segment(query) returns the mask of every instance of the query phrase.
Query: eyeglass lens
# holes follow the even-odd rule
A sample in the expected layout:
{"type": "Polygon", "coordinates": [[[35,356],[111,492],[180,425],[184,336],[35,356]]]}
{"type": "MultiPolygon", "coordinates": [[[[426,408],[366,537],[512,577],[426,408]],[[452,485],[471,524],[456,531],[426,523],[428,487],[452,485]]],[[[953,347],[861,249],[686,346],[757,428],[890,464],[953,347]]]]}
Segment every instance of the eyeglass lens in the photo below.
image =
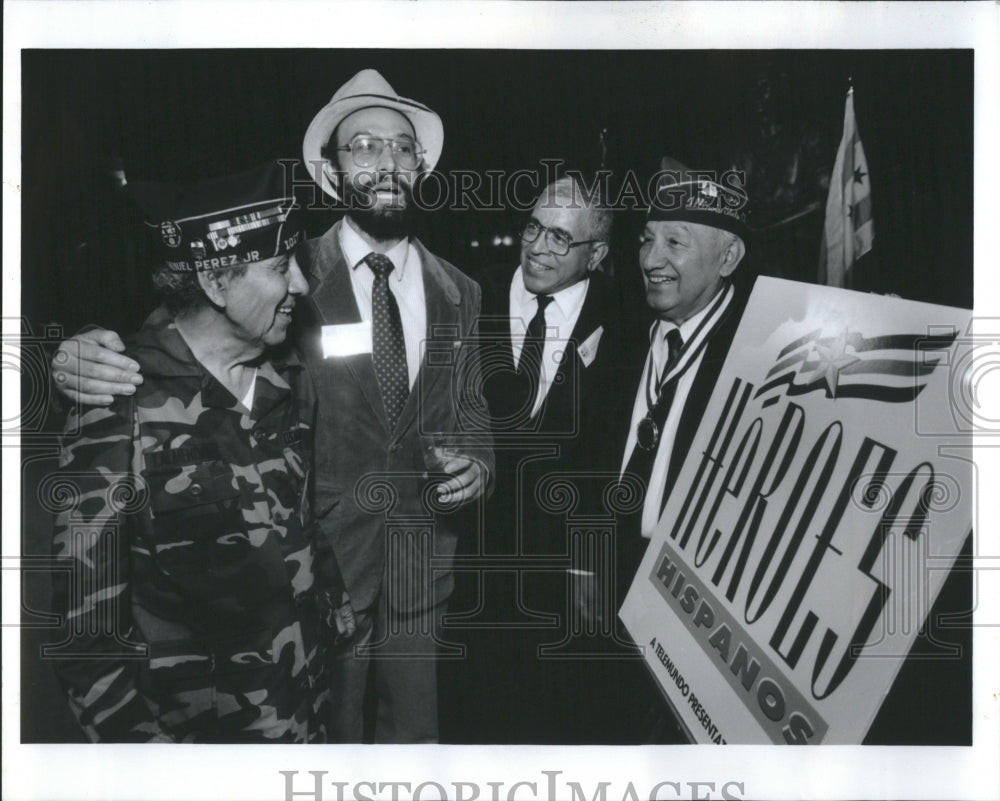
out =
{"type": "Polygon", "coordinates": [[[414,168],[419,164],[420,152],[417,146],[412,140],[404,139],[394,139],[390,140],[372,137],[356,137],[350,144],[350,151],[355,164],[360,167],[370,167],[375,165],[381,157],[387,144],[391,145],[391,150],[394,159],[399,166],[406,168],[414,168]]]}
{"type": "Polygon", "coordinates": [[[565,255],[570,250],[571,240],[561,233],[548,228],[530,220],[524,227],[522,234],[524,241],[530,244],[536,241],[544,230],[546,246],[556,255],[565,255]]]}

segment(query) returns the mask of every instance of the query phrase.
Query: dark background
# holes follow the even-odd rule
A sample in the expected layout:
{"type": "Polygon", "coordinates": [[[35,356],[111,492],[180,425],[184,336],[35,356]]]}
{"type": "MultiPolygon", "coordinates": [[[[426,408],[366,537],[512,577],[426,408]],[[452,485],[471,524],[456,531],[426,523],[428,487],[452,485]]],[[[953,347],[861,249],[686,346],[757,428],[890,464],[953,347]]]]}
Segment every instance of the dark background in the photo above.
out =
{"type": "MultiPolygon", "coordinates": [[[[70,332],[92,321],[125,332],[137,328],[155,303],[142,242],[108,172],[117,159],[130,179],[188,180],[232,173],[274,157],[300,158],[303,133],[313,116],[347,78],[364,67],[378,68],[400,95],[418,99],[442,115],[446,139],[438,170],[539,170],[541,159],[561,159],[570,167],[613,170],[613,187],[631,170],[643,186],[665,153],[699,169],[737,167],[747,172],[754,232],[742,279],[762,274],[809,281],[816,275],[826,191],[842,128],[846,88],[853,81],[857,122],[869,165],[875,232],[874,249],[856,265],[854,288],[956,306],[972,306],[973,51],[725,51],[297,50],[24,51],[22,57],[22,309],[26,332],[40,337],[51,322],[70,332]]],[[[917,644],[930,658],[908,660],[869,735],[868,743],[966,742],[971,741],[971,637],[967,627],[939,626],[938,613],[971,608],[969,574],[955,572],[931,615],[931,632],[917,644]],[[959,644],[965,658],[943,657],[939,641],[959,644]]],[[[477,278],[492,271],[510,272],[517,261],[516,232],[523,215],[506,211],[444,211],[420,217],[418,231],[429,248],[477,278]],[[513,235],[514,245],[493,247],[493,236],[513,235]]],[[[77,737],[65,703],[36,654],[46,629],[37,614],[26,612],[25,646],[22,653],[23,741],[63,741],[77,737]]],[[[26,437],[23,456],[24,556],[45,556],[49,530],[34,489],[55,464],[53,446],[43,437],[35,449],[26,437]]],[[[609,267],[639,329],[645,314],[636,259],[642,208],[618,214],[609,267]]],[[[43,573],[26,576],[26,608],[43,610],[47,591],[43,573]]],[[[335,217],[331,210],[309,212],[308,230],[320,234],[335,217]]]]}
{"type": "MultiPolygon", "coordinates": [[[[541,159],[560,159],[573,168],[594,169],[602,164],[600,132],[606,130],[606,165],[619,183],[630,169],[644,185],[666,153],[693,167],[746,169],[753,208],[751,254],[741,271],[812,281],[816,272],[826,190],[842,128],[846,88],[853,79],[857,120],[870,170],[876,245],[857,265],[855,287],[924,301],[972,307],[973,51],[497,51],[164,50],[158,51],[25,51],[23,55],[23,313],[34,323],[57,321],[74,330],[87,321],[133,330],[153,303],[143,261],[124,242],[125,232],[106,171],[110,159],[119,158],[129,179],[187,180],[236,172],[273,157],[301,158],[302,136],[312,117],[345,79],[363,67],[377,67],[401,95],[421,100],[442,115],[446,140],[439,170],[540,170],[541,159]],[[799,213],[793,223],[774,225],[799,213]]],[[[516,232],[521,216],[505,212],[444,211],[422,216],[419,233],[432,250],[474,276],[492,268],[507,271],[516,263],[516,247],[492,248],[492,235],[516,232]]],[[[619,215],[612,258],[625,290],[639,290],[636,241],[642,209],[619,215]]],[[[308,215],[311,232],[328,228],[333,212],[320,210],[308,215]]]]}

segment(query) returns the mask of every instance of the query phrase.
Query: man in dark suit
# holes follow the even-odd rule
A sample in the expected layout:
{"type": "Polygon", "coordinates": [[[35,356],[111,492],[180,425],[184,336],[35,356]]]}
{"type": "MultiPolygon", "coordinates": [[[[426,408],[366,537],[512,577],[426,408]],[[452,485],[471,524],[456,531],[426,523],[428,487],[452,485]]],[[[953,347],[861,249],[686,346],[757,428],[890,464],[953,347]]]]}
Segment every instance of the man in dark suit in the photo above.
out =
{"type": "Polygon", "coordinates": [[[599,269],[608,253],[612,216],[600,195],[587,195],[575,178],[562,178],[544,189],[522,230],[519,266],[513,272],[483,280],[483,314],[480,326],[482,360],[489,366],[484,372],[484,391],[490,406],[494,435],[533,447],[543,439],[559,444],[559,466],[564,469],[605,467],[611,454],[595,452],[608,438],[587,436],[608,419],[600,404],[618,394],[606,382],[617,366],[612,355],[621,349],[620,308],[613,280],[599,269]]]}
{"type": "MultiPolygon", "coordinates": [[[[614,568],[606,567],[603,578],[612,585],[617,610],[623,601],[684,461],[713,390],[739,322],[743,301],[730,279],[746,253],[748,198],[736,175],[692,170],[672,159],[664,157],[641,240],[639,257],[648,305],[656,317],[650,329],[649,349],[640,375],[627,430],[620,432],[625,445],[620,464],[623,482],[637,482],[646,492],[633,514],[619,518],[614,568]]],[[[623,662],[614,686],[627,686],[633,691],[597,712],[613,736],[623,742],[687,742],[687,738],[663,706],[658,690],[641,662],[623,662]]],[[[591,604],[602,597],[601,572],[596,570],[590,588],[591,604]]],[[[598,605],[584,606],[584,617],[595,616],[598,605]]]]}
{"type": "Polygon", "coordinates": [[[694,171],[665,156],[640,242],[639,262],[643,275],[647,303],[657,318],[650,328],[650,344],[636,394],[621,464],[623,472],[637,476],[647,487],[638,525],[623,533],[621,573],[629,584],[685,458],[710,397],[741,316],[742,302],[730,279],[745,255],[747,197],[741,185],[716,172],[694,171]]]}
{"type": "Polygon", "coordinates": [[[318,239],[307,241],[296,255],[310,281],[311,296],[302,323],[303,345],[321,400],[317,429],[316,500],[320,524],[343,562],[344,577],[359,622],[353,650],[338,657],[331,680],[342,701],[333,728],[336,741],[359,742],[366,686],[373,680],[377,703],[375,737],[376,742],[433,742],[438,739],[437,662],[441,619],[452,588],[451,559],[460,535],[473,536],[476,520],[458,510],[484,493],[492,467],[484,401],[475,389],[479,386],[475,335],[480,303],[480,288],[452,265],[428,252],[410,233],[413,202],[410,187],[418,172],[434,168],[444,140],[441,119],[423,104],[399,96],[376,70],[363,70],[340,88],[309,125],[303,143],[304,160],[323,191],[347,203],[347,215],[318,239]],[[459,436],[469,434],[431,466],[444,478],[428,503],[425,443],[431,434],[459,436]]]}
{"type": "MultiPolygon", "coordinates": [[[[616,571],[616,609],[620,607],[676,483],[737,331],[747,298],[736,273],[745,254],[748,231],[746,223],[748,200],[738,173],[696,172],[669,158],[664,158],[642,237],[639,258],[649,306],[656,315],[627,430],[620,432],[625,446],[620,463],[624,482],[631,477],[648,487],[641,507],[632,518],[619,520],[616,571]]],[[[865,740],[871,743],[928,742],[930,737],[961,738],[967,719],[968,659],[927,660],[926,654],[907,660],[865,740]],[[939,716],[928,726],[912,703],[912,696],[929,686],[952,688],[956,691],[948,733],[942,735],[939,716]]],[[[620,662],[618,675],[591,695],[611,737],[618,742],[689,743],[644,662],[620,662]],[[599,703],[623,687],[631,689],[608,705],[599,703]]],[[[928,617],[928,626],[971,609],[970,572],[957,570],[928,617]]],[[[944,639],[959,638],[967,658],[969,640],[951,631],[944,639]]]]}
{"type": "MultiPolygon", "coordinates": [[[[364,69],[341,87],[310,124],[303,142],[305,163],[322,191],[347,204],[347,214],[318,239],[305,242],[296,257],[310,284],[310,297],[296,309],[296,337],[318,391],[319,411],[316,432],[316,512],[322,531],[332,541],[356,615],[357,631],[350,648],[338,653],[332,673],[334,708],[330,739],[343,742],[361,742],[366,691],[372,685],[376,699],[375,741],[391,743],[435,742],[438,738],[437,675],[441,619],[453,587],[452,559],[459,536],[475,536],[476,516],[468,511],[486,491],[493,468],[487,410],[480,391],[476,330],[481,297],[478,285],[446,261],[435,257],[411,236],[412,182],[418,173],[433,168],[442,151],[443,129],[439,116],[421,103],[400,97],[378,72],[364,69]],[[433,452],[434,434],[449,438],[449,452],[433,452]],[[428,482],[429,465],[439,480],[428,482]]],[[[93,397],[117,388],[100,382],[131,366],[102,345],[115,346],[108,331],[79,346],[84,363],[57,360],[54,369],[65,372],[64,383],[93,397]],[[94,362],[108,365],[97,370],[87,369],[94,362]]]]}
{"type": "Polygon", "coordinates": [[[605,433],[621,383],[621,328],[614,282],[598,269],[607,254],[612,218],[599,194],[592,195],[576,180],[567,176],[544,189],[522,230],[519,266],[513,272],[483,279],[484,297],[480,333],[485,394],[490,406],[497,463],[496,486],[488,507],[483,540],[469,543],[462,553],[467,569],[460,577],[464,619],[455,620],[455,637],[468,647],[468,662],[455,671],[455,740],[477,742],[573,742],[581,733],[573,715],[580,707],[575,696],[587,664],[571,659],[557,646],[571,637],[570,572],[572,557],[566,520],[591,503],[595,478],[609,480],[620,456],[605,433]],[[579,499],[570,509],[555,498],[564,491],[579,499]],[[475,697],[474,711],[461,703],[475,697]]]}

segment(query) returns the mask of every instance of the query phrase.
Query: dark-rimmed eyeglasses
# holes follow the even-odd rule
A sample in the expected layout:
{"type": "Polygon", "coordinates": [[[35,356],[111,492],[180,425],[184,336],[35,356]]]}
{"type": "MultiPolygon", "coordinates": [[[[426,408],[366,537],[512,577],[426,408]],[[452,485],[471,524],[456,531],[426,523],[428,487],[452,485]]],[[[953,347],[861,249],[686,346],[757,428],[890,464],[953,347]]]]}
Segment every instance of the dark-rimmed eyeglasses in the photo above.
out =
{"type": "Polygon", "coordinates": [[[409,138],[390,139],[365,135],[356,135],[348,145],[332,148],[336,151],[349,151],[355,165],[362,168],[369,168],[375,166],[382,156],[386,145],[390,145],[393,158],[397,165],[404,169],[415,169],[421,163],[424,152],[417,142],[409,138]]]}
{"type": "Polygon", "coordinates": [[[530,244],[535,242],[544,231],[546,245],[553,255],[562,256],[567,254],[571,248],[591,243],[603,241],[603,240],[594,239],[575,241],[560,230],[547,227],[534,220],[529,220],[524,226],[521,232],[521,239],[526,243],[530,244]]]}

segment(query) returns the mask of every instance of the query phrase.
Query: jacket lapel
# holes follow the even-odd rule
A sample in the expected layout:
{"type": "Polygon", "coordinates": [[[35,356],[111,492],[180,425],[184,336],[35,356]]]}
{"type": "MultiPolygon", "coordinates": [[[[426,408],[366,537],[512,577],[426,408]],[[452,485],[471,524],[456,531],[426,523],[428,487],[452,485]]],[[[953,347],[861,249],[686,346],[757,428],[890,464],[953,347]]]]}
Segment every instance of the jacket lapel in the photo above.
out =
{"type": "MultiPolygon", "coordinates": [[[[305,301],[313,318],[314,330],[309,336],[321,337],[321,327],[325,325],[338,325],[359,323],[362,319],[355,297],[350,275],[350,267],[346,262],[339,244],[339,228],[344,224],[342,220],[334,224],[320,239],[317,247],[311,248],[307,276],[310,287],[310,294],[305,301]]],[[[378,385],[371,353],[367,353],[339,358],[361,389],[367,401],[387,432],[388,422],[378,385]]],[[[313,343],[318,349],[322,358],[322,343],[313,343]]]]}
{"type": "MultiPolygon", "coordinates": [[[[580,313],[566,344],[562,361],[545,398],[536,416],[546,417],[547,407],[560,407],[563,398],[575,399],[580,396],[575,384],[583,384],[585,372],[588,368],[579,357],[579,347],[602,325],[606,323],[605,306],[607,291],[602,275],[594,273],[591,278],[580,313]],[[576,380],[570,380],[575,376],[576,380]]],[[[509,346],[510,337],[508,328],[506,340],[509,346]]]]}
{"type": "Polygon", "coordinates": [[[510,370],[514,370],[514,360],[511,339],[511,331],[509,305],[509,299],[502,305],[493,305],[488,308],[484,297],[483,313],[480,318],[480,334],[483,339],[483,343],[495,351],[490,355],[497,363],[510,370]]]}
{"type": "Polygon", "coordinates": [[[343,222],[337,222],[320,239],[317,247],[311,249],[307,275],[310,286],[310,293],[308,300],[313,306],[319,325],[331,325],[361,322],[361,316],[357,306],[350,277],[349,269],[339,245],[339,229],[343,222]]]}
{"type": "MultiPolygon", "coordinates": [[[[570,337],[570,341],[567,348],[567,355],[577,359],[579,347],[589,339],[599,327],[607,323],[606,306],[608,291],[602,276],[595,274],[590,281],[581,311],[570,337]]],[[[565,358],[559,372],[567,369],[569,360],[565,358]]],[[[577,367],[578,371],[586,369],[582,362],[577,367]]]]}
{"type": "Polygon", "coordinates": [[[458,356],[454,344],[464,338],[465,332],[461,330],[459,308],[461,301],[461,295],[453,280],[443,270],[434,256],[417,240],[412,241],[419,256],[424,286],[426,317],[426,332],[420,368],[414,386],[400,415],[396,429],[403,431],[412,424],[421,405],[417,396],[422,396],[424,408],[436,396],[443,391],[437,387],[446,375],[451,375],[452,371],[438,369],[427,370],[428,354],[440,354],[443,348],[452,349],[453,358],[458,356]]]}
{"type": "Polygon", "coordinates": [[[523,413],[524,393],[523,382],[516,376],[511,338],[510,307],[511,272],[501,274],[493,273],[480,277],[482,292],[482,308],[479,320],[480,356],[483,366],[483,391],[489,406],[490,413],[495,421],[509,421],[523,413]]]}

